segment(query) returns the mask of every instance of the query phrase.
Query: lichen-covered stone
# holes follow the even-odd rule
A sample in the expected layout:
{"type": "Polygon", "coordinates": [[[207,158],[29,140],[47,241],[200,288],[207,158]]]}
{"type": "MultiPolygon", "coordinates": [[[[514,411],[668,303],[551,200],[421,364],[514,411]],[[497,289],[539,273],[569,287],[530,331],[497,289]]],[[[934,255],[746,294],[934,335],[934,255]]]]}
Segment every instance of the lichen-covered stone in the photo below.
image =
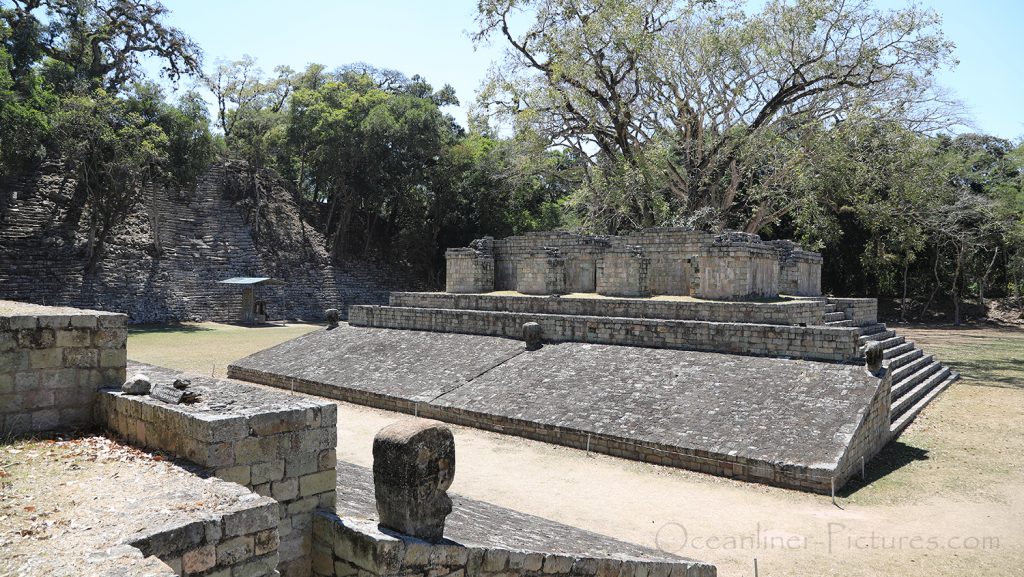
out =
{"type": "Polygon", "coordinates": [[[455,471],[455,452],[453,435],[448,427],[439,422],[421,419],[405,419],[382,429],[375,437],[373,447],[373,466],[376,501],[381,526],[432,542],[439,542],[443,537],[445,518],[452,510],[452,502],[446,492],[453,480],[455,471]]]}

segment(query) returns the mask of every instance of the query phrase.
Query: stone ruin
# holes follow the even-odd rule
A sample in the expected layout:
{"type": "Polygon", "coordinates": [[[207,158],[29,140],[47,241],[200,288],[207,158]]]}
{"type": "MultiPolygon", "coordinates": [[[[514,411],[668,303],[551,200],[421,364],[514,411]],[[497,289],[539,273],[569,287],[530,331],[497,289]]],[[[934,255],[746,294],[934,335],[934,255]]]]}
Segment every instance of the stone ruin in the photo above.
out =
{"type": "Polygon", "coordinates": [[[718,234],[678,229],[649,229],[624,236],[596,236],[557,232],[533,233],[498,240],[488,237],[474,241],[469,247],[448,249],[446,253],[446,290],[450,293],[486,293],[494,291],[513,291],[530,295],[559,295],[571,293],[590,293],[618,297],[645,297],[659,295],[687,296],[718,300],[773,299],[781,294],[812,297],[821,295],[821,255],[804,249],[790,241],[763,241],[758,235],[732,232],[718,234]]]}
{"type": "MultiPolygon", "coordinates": [[[[422,420],[401,421],[380,431],[375,441],[373,471],[337,461],[337,406],[332,402],[222,379],[203,377],[126,360],[126,315],[0,301],[0,438],[97,428],[118,439],[107,446],[134,446],[156,454],[146,460],[117,462],[120,479],[116,491],[97,491],[84,500],[63,490],[65,512],[81,524],[53,528],[45,555],[38,554],[12,569],[19,575],[119,577],[125,575],[200,577],[408,577],[428,575],[436,577],[595,577],[602,574],[626,577],[715,576],[715,566],[632,545],[485,503],[459,498],[455,507],[446,492],[454,476],[455,458],[452,432],[440,423],[422,420]]],[[[5,543],[0,554],[0,574],[7,570],[5,555],[24,560],[18,543],[5,543]]],[[[325,334],[340,334],[348,325],[341,325],[325,334]]]]}

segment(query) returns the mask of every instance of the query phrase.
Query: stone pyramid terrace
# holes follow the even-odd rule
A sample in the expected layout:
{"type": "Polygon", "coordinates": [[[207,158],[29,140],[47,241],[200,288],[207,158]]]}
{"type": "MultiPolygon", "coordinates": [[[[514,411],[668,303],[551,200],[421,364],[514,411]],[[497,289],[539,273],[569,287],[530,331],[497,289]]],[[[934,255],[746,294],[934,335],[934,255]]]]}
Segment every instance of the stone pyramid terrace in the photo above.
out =
{"type": "Polygon", "coordinates": [[[449,250],[446,293],[392,293],[389,306],[352,306],[348,324],[313,333],[235,362],[228,371],[235,378],[629,458],[821,493],[838,490],[958,376],[877,321],[875,299],[832,298],[820,295],[820,256],[787,241],[764,242],[755,235],[655,229],[623,237],[582,236],[565,233],[539,233],[502,240],[481,239],[468,248],[449,250]],[[886,370],[869,372],[864,365],[864,346],[878,341],[886,370]],[[540,349],[522,344],[526,324],[545,343],[540,349]]]}

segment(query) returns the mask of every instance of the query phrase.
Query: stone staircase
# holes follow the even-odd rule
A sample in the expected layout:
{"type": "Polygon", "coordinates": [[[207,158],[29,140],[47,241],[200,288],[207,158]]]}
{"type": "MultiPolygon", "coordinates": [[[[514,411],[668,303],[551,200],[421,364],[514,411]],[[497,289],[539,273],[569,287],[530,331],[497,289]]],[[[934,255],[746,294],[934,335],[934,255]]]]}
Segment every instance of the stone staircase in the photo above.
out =
{"type": "MultiPolygon", "coordinates": [[[[880,322],[858,327],[859,342],[862,347],[871,342],[880,342],[883,348],[884,365],[892,372],[891,407],[891,418],[890,431],[893,438],[897,438],[925,407],[950,385],[958,379],[959,375],[903,337],[880,322]]],[[[854,322],[838,311],[836,304],[826,303],[825,321],[827,326],[846,327],[853,326],[854,322]]]]}

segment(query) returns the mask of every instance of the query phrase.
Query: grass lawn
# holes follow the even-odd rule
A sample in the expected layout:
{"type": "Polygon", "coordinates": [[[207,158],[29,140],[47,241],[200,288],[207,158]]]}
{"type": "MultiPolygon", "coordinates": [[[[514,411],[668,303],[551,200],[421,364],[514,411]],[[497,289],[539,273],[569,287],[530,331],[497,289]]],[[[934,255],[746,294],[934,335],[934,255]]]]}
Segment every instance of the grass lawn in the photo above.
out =
{"type": "Polygon", "coordinates": [[[130,359],[198,374],[225,377],[227,365],[240,358],[310,332],[320,326],[313,324],[289,324],[285,326],[249,326],[204,322],[154,326],[139,326],[130,328],[127,348],[130,359]]]}

